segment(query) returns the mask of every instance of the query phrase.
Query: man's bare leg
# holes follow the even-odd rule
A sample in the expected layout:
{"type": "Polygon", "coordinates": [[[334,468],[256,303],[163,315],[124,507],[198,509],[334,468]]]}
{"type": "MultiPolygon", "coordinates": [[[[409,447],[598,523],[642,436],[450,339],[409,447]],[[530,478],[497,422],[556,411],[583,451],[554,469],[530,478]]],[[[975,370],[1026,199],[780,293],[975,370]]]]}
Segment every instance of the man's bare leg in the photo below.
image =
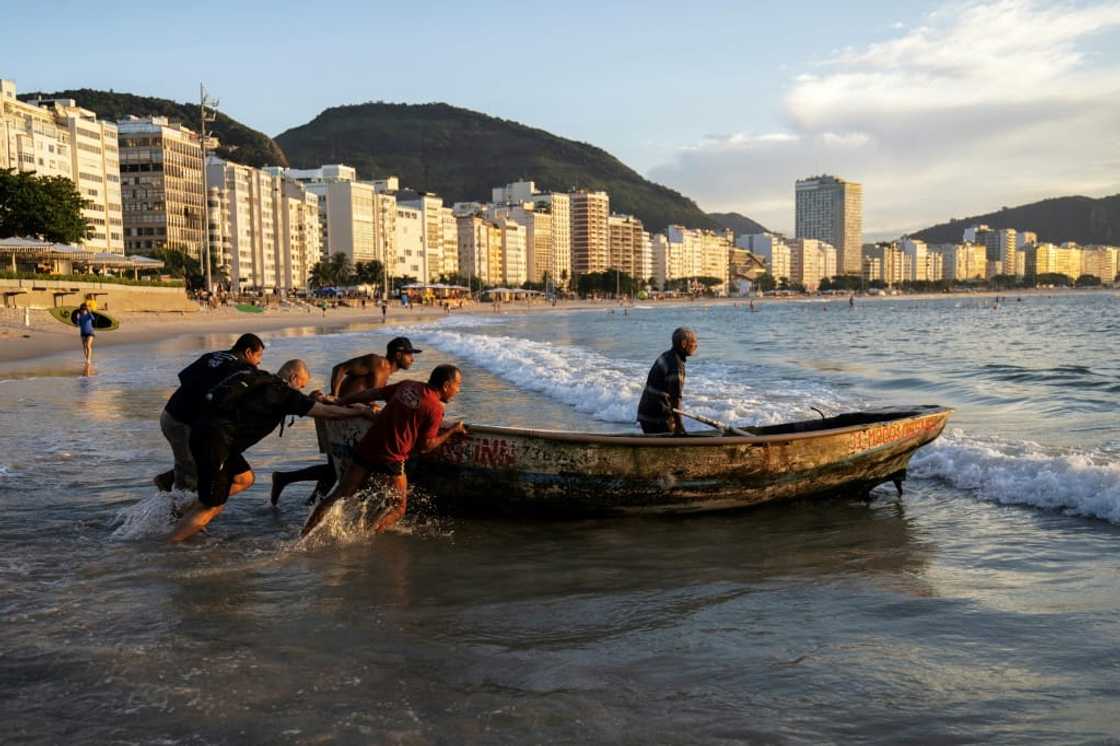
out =
{"type": "Polygon", "coordinates": [[[224,504],[214,507],[208,507],[196,500],[190,507],[187,512],[179,522],[169,541],[175,543],[185,540],[204,528],[210,522],[224,509],[224,504]]]}
{"type": "Polygon", "coordinates": [[[373,527],[375,533],[382,532],[399,522],[406,512],[407,506],[407,492],[408,488],[407,479],[404,474],[393,476],[389,482],[391,506],[380,515],[373,527]]]}
{"type": "Polygon", "coordinates": [[[357,464],[351,464],[347,469],[335,491],[319,503],[312,512],[301,532],[301,536],[306,536],[316,528],[332,505],[338,500],[351,496],[363,487],[369,474],[368,470],[357,464]]]}
{"type": "Polygon", "coordinates": [[[251,470],[239,473],[233,476],[230,487],[229,496],[235,495],[251,487],[255,482],[255,473],[251,470]]]}

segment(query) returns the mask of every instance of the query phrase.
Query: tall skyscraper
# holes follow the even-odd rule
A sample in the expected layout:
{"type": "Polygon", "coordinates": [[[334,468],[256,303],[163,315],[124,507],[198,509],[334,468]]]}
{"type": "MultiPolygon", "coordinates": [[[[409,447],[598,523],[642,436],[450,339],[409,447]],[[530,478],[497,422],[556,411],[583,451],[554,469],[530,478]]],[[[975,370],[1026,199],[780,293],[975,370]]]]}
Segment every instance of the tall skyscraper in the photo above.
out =
{"type": "Polygon", "coordinates": [[[837,273],[859,275],[861,271],[862,230],[862,187],[859,183],[847,181],[828,174],[797,181],[795,185],[796,206],[795,217],[795,238],[806,239],[816,239],[830,244],[835,247],[837,254],[837,273]]]}
{"type": "Polygon", "coordinates": [[[606,192],[579,191],[570,194],[570,203],[572,270],[573,275],[603,272],[609,267],[609,243],[608,220],[610,212],[609,197],[606,192]]]}

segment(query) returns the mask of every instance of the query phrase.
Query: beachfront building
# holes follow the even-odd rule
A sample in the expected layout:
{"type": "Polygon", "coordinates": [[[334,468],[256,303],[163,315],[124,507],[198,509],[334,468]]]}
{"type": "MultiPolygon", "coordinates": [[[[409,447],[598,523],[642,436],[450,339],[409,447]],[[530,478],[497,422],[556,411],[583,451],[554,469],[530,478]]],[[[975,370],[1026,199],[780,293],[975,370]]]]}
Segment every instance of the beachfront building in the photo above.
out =
{"type": "MultiPolygon", "coordinates": [[[[278,174],[303,185],[304,189],[317,197],[319,204],[320,238],[320,261],[336,254],[346,254],[352,264],[374,260],[385,261],[387,241],[383,232],[379,242],[376,230],[374,187],[372,183],[358,182],[355,168],[342,164],[326,164],[314,169],[299,169],[271,167],[263,170],[274,175],[278,174]]],[[[383,211],[384,205],[379,202],[377,206],[383,211]]]]}
{"type": "Polygon", "coordinates": [[[719,294],[726,291],[729,269],[728,262],[729,250],[733,245],[733,233],[729,231],[720,233],[708,230],[685,228],[679,225],[669,225],[665,231],[669,244],[681,244],[681,277],[697,278],[702,277],[713,278],[719,281],[712,289],[719,294]]]}
{"type": "Polygon", "coordinates": [[[908,281],[927,281],[931,279],[929,269],[930,264],[927,244],[923,241],[912,239],[902,239],[899,243],[901,249],[908,261],[908,273],[904,279],[908,281]]]}
{"type": "Polygon", "coordinates": [[[196,260],[202,261],[205,200],[202,187],[202,146],[197,133],[164,117],[131,118],[117,122],[125,251],[129,253],[146,253],[158,248],[179,251],[196,260]]]}
{"type": "Polygon", "coordinates": [[[496,221],[511,220],[525,228],[525,253],[526,275],[529,282],[544,283],[548,277],[555,283],[558,279],[550,273],[555,269],[552,256],[554,220],[550,212],[537,210],[534,202],[523,202],[512,204],[495,204],[486,209],[487,216],[496,221]]]}
{"type": "Polygon", "coordinates": [[[790,276],[790,249],[784,238],[778,234],[768,233],[740,235],[736,240],[736,245],[747,250],[764,261],[768,272],[778,283],[784,278],[788,283],[790,276]]]}
{"type": "Polygon", "coordinates": [[[609,266],[609,236],[608,221],[610,212],[609,197],[606,192],[581,190],[570,194],[571,238],[571,271],[573,275],[604,272],[609,266]]]}
{"type": "Polygon", "coordinates": [[[100,252],[124,254],[123,208],[121,195],[117,128],[115,123],[99,120],[93,112],[80,107],[71,99],[40,100],[33,103],[19,101],[14,81],[0,79],[0,168],[46,176],[59,176],[72,180],[86,203],[82,210],[83,217],[90,229],[90,235],[79,243],[85,248],[100,252]]]}
{"type": "Polygon", "coordinates": [[[124,254],[123,204],[121,194],[117,124],[99,120],[93,112],[79,107],[73,99],[56,99],[36,102],[51,112],[58,126],[67,132],[70,145],[72,178],[86,203],[82,211],[83,217],[91,229],[91,235],[80,243],[83,247],[106,253],[124,254]]]}
{"type": "Polygon", "coordinates": [[[669,281],[684,277],[683,264],[684,246],[679,243],[671,243],[666,235],[658,233],[652,237],[651,244],[654,286],[665,290],[669,281]]]}
{"type": "Polygon", "coordinates": [[[321,229],[319,217],[319,197],[305,188],[303,183],[283,177],[277,169],[259,169],[212,156],[207,159],[207,181],[210,186],[211,248],[228,274],[231,288],[236,290],[287,291],[306,288],[310,269],[321,257],[321,229]],[[215,197],[222,203],[215,206],[215,197]]]}
{"type": "MultiPolygon", "coordinates": [[[[538,192],[534,181],[519,181],[492,189],[493,208],[510,207],[521,207],[523,212],[514,211],[509,213],[530,231],[528,267],[529,279],[534,282],[544,282],[546,276],[552,284],[564,287],[572,275],[572,229],[571,196],[565,193],[538,192]],[[532,226],[523,214],[530,211],[538,216],[548,215],[551,219],[534,218],[532,226]],[[547,251],[542,242],[546,223],[550,235],[547,251]]],[[[465,208],[479,203],[460,203],[465,208]]],[[[479,211],[487,208],[480,206],[479,211]]]]}
{"type": "Polygon", "coordinates": [[[442,262],[441,273],[449,278],[456,276],[459,271],[458,244],[458,231],[455,217],[450,207],[441,207],[442,262]]]}
{"type": "Polygon", "coordinates": [[[424,215],[421,208],[408,206],[404,203],[398,202],[395,220],[395,239],[396,261],[392,268],[392,277],[409,277],[424,283],[428,277],[425,250],[425,234],[424,215]]]}
{"type": "Polygon", "coordinates": [[[502,282],[506,287],[515,288],[521,287],[527,281],[527,231],[525,227],[511,218],[502,217],[495,221],[500,233],[501,258],[502,272],[502,282]]]}
{"type": "Polygon", "coordinates": [[[795,285],[801,285],[809,293],[818,291],[821,279],[827,276],[825,266],[826,256],[823,250],[824,242],[814,239],[803,239],[799,238],[789,241],[791,257],[791,271],[790,284],[795,285]]]}
{"type": "Polygon", "coordinates": [[[909,258],[897,243],[889,242],[874,244],[868,244],[863,247],[864,263],[864,279],[868,282],[878,281],[890,286],[897,285],[910,278],[913,272],[909,258]]]}
{"type": "Polygon", "coordinates": [[[649,234],[644,229],[642,222],[633,216],[611,215],[608,219],[608,249],[609,253],[608,266],[643,282],[652,275],[652,258],[649,234]]]}
{"type": "Polygon", "coordinates": [[[977,243],[966,242],[961,244],[949,245],[941,247],[942,265],[942,277],[947,280],[956,281],[978,280],[984,278],[986,273],[987,255],[985,246],[977,243]]]}
{"type": "Polygon", "coordinates": [[[862,184],[827,175],[822,175],[796,181],[795,186],[795,237],[802,239],[816,239],[836,247],[839,274],[859,274],[861,270],[862,226],[862,184]]]}
{"type": "Polygon", "coordinates": [[[1082,253],[1082,263],[1081,274],[1097,277],[1104,283],[1114,283],[1120,268],[1118,264],[1118,248],[1098,246],[1084,249],[1082,253]]]}
{"type": "Polygon", "coordinates": [[[978,225],[965,230],[964,235],[964,240],[982,244],[987,248],[988,275],[1004,274],[1017,275],[1017,252],[1020,247],[1016,229],[994,229],[984,225],[978,225]],[[999,266],[995,267],[996,262],[999,266]]]}
{"type": "Polygon", "coordinates": [[[489,267],[489,221],[477,214],[467,214],[456,217],[458,239],[457,243],[460,272],[470,280],[477,279],[487,285],[490,274],[489,267]]]}
{"type": "MultiPolygon", "coordinates": [[[[403,200],[398,196],[398,217],[402,208],[418,211],[420,219],[422,250],[417,257],[420,275],[416,275],[421,282],[437,282],[443,270],[443,203],[441,198],[433,194],[418,193],[415,198],[403,200]]],[[[417,262],[409,262],[410,266],[417,262]]]]}

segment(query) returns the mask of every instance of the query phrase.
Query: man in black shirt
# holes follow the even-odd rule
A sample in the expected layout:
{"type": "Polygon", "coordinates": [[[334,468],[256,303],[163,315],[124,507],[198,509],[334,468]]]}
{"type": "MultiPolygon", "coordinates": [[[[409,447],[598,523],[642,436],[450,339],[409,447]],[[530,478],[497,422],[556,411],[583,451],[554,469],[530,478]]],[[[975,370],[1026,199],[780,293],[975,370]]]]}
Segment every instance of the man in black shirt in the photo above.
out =
{"type": "Polygon", "coordinates": [[[316,392],[310,397],[299,392],[308,384],[310,373],[302,360],[290,360],[274,375],[261,371],[239,371],[221,382],[207,394],[207,406],[191,427],[190,448],[198,474],[198,499],[181,519],[171,537],[172,542],[182,541],[203,528],[222,511],[229,496],[251,486],[255,480],[252,470],[242,454],[273,431],[288,416],[306,416],[338,419],[360,416],[372,417],[372,410],[365,405],[342,406],[326,403],[329,399],[316,392]],[[235,483],[240,489],[231,489],[235,483]]]}
{"type": "Polygon", "coordinates": [[[171,447],[174,457],[174,469],[161,474],[153,479],[158,488],[166,492],[172,488],[193,490],[197,489],[197,477],[194,462],[189,449],[190,428],[204,408],[206,395],[214,386],[236,372],[255,370],[262,360],[265,345],[256,334],[242,334],[229,351],[218,351],[204,354],[178,374],[180,386],[169,399],[160,417],[161,430],[171,447]]]}
{"type": "Polygon", "coordinates": [[[673,331],[672,340],[673,347],[660,355],[651,368],[638,406],[637,419],[644,433],[649,434],[664,433],[685,434],[681,417],[672,410],[681,408],[685,380],[686,358],[694,354],[698,346],[695,333],[690,329],[682,327],[673,331]]]}

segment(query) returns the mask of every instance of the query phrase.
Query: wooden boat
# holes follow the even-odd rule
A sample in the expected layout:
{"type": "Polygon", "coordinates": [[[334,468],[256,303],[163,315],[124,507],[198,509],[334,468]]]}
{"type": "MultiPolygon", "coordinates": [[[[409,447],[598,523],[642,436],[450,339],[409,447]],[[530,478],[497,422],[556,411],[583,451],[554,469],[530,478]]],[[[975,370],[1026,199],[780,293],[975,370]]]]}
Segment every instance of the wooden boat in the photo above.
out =
{"type": "MultiPolygon", "coordinates": [[[[816,420],[745,429],[747,436],[695,433],[685,436],[584,433],[468,424],[469,436],[412,461],[408,469],[411,482],[431,494],[441,506],[453,509],[493,511],[525,510],[569,514],[693,512],[747,507],[776,500],[845,494],[862,497],[879,484],[895,481],[900,490],[912,454],[939,436],[952,412],[946,408],[928,405],[907,408],[854,412],[816,420]]],[[[369,425],[365,420],[325,421],[329,444],[340,472],[348,465],[351,449],[369,425]]]]}

